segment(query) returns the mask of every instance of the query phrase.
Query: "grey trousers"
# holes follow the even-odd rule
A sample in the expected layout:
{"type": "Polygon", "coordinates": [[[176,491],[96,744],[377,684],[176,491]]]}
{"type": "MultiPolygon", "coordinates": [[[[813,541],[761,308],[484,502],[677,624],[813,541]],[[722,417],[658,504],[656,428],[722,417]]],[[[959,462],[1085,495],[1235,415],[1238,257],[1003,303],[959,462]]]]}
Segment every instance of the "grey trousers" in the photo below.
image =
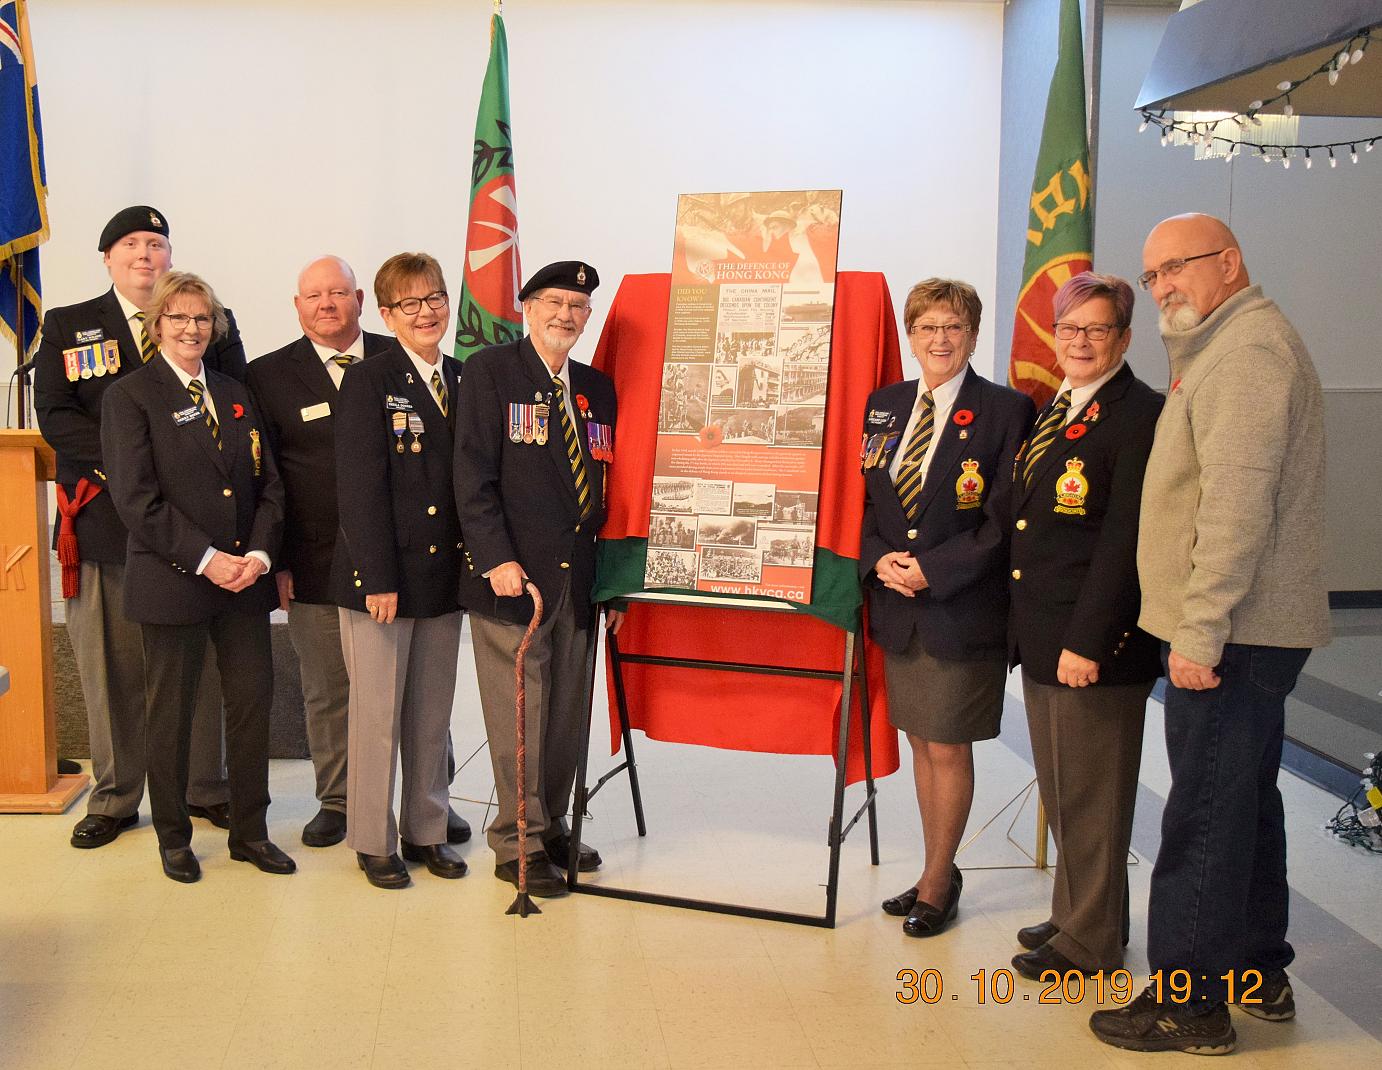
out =
{"type": "Polygon", "coordinates": [[[348,706],[350,683],[342,651],[340,613],[337,607],[292,601],[288,611],[289,634],[299,661],[305,710],[306,733],[316,781],[316,796],[323,808],[344,813],[346,808],[348,741],[348,706]]]}
{"type": "MultiPolygon", "coordinates": [[[[568,587],[548,609],[525,657],[526,804],[530,854],[539,850],[542,843],[569,830],[565,818],[571,799],[582,720],[588,716],[588,656],[594,630],[577,628],[568,587]]],[[[518,858],[515,684],[515,657],[526,628],[471,611],[471,624],[475,663],[497,795],[497,814],[486,833],[499,864],[518,858]]]]}
{"type": "MultiPolygon", "coordinates": [[[[146,769],[146,706],[144,661],[141,626],[126,619],[123,612],[124,565],[85,561],[80,566],[80,594],[66,601],[66,618],[87,711],[94,785],[88,799],[87,812],[119,819],[137,812],[144,792],[146,769]]],[[[225,766],[221,691],[214,652],[209,642],[192,720],[187,804],[201,806],[219,805],[230,800],[225,766]]]]}
{"type": "Polygon", "coordinates": [[[1126,891],[1126,869],[1135,805],[1146,705],[1152,683],[1078,688],[1037,683],[1023,672],[1023,690],[1039,787],[1058,854],[1050,919],[1061,932],[1050,941],[1053,948],[1081,968],[1092,971],[1117,969],[1123,966],[1122,930],[1126,891]]]}
{"type": "Polygon", "coordinates": [[[387,856],[395,852],[399,836],[411,843],[425,846],[446,843],[448,807],[448,740],[459,651],[461,611],[434,618],[397,618],[390,624],[377,623],[365,612],[338,610],[344,658],[351,683],[348,708],[347,845],[363,855],[387,856]],[[399,820],[395,821],[392,802],[400,756],[402,783],[399,820]]]}

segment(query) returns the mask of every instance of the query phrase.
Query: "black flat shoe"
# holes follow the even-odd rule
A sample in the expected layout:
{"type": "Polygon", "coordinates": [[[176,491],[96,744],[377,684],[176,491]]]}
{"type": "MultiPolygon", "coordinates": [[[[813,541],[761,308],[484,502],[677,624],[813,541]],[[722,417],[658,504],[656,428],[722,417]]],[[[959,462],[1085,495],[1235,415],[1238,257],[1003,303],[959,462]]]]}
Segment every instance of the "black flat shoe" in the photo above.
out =
{"type": "Polygon", "coordinates": [[[357,863],[373,886],[388,890],[402,889],[410,885],[411,879],[406,867],[396,853],[386,856],[376,856],[357,853],[357,863]]]}
{"type": "Polygon", "coordinates": [[[304,828],[301,835],[302,842],[309,847],[319,848],[332,846],[342,841],[346,834],[346,815],[340,812],[323,808],[304,828]]]}
{"type": "Polygon", "coordinates": [[[137,813],[119,819],[99,814],[89,814],[79,821],[73,829],[70,842],[73,847],[84,849],[96,848],[113,842],[123,830],[135,826],[139,819],[137,813]]]}
{"type": "Polygon", "coordinates": [[[949,927],[956,917],[962,888],[962,878],[952,878],[950,891],[944,908],[938,908],[921,900],[917,901],[905,919],[902,926],[904,934],[913,937],[923,938],[937,935],[949,927]]]}
{"type": "Polygon", "coordinates": [[[233,860],[249,862],[261,871],[272,874],[285,875],[292,874],[297,868],[294,860],[269,840],[242,842],[243,843],[230,842],[229,847],[230,856],[233,860]]]}
{"type": "Polygon", "coordinates": [[[209,821],[216,827],[227,830],[230,828],[230,808],[228,802],[206,806],[188,804],[187,811],[189,816],[203,819],[209,821]]]}
{"type": "Polygon", "coordinates": [[[448,808],[447,839],[448,844],[462,844],[468,842],[472,836],[472,831],[469,823],[452,809],[448,808]]]}
{"type": "Polygon", "coordinates": [[[1045,944],[1053,937],[1059,933],[1058,927],[1048,920],[1035,925],[1019,929],[1016,938],[1018,943],[1027,950],[1035,950],[1045,944]]]}
{"type": "Polygon", "coordinates": [[[164,849],[160,847],[159,850],[163,871],[167,877],[178,882],[188,884],[197,882],[201,875],[200,867],[195,855],[189,847],[164,849]]]}
{"type": "Polygon", "coordinates": [[[1011,964],[1017,972],[1029,980],[1041,981],[1045,974],[1053,972],[1060,977],[1072,972],[1088,977],[1093,976],[1095,971],[1084,970],[1048,944],[1043,944],[1036,949],[1014,956],[1011,964]]]}
{"type": "MultiPolygon", "coordinates": [[[[569,891],[564,873],[556,869],[544,854],[529,855],[526,878],[526,889],[530,895],[547,898],[565,897],[569,891]]],[[[519,864],[517,858],[506,862],[497,864],[495,868],[495,876],[517,887],[519,881],[518,870],[519,864]]]]}
{"type": "Polygon", "coordinates": [[[456,879],[465,876],[468,871],[467,863],[446,844],[422,846],[402,841],[401,846],[403,860],[424,863],[429,872],[438,877],[449,879],[456,879]]]}
{"type": "MultiPolygon", "coordinates": [[[[549,858],[554,866],[563,872],[569,868],[569,852],[571,841],[569,833],[563,833],[544,843],[544,847],[549,858]]],[[[579,872],[590,872],[599,868],[602,863],[601,855],[594,849],[582,843],[579,847],[577,867],[579,872]]]]}
{"type": "Polygon", "coordinates": [[[893,897],[885,900],[881,903],[881,909],[887,914],[892,916],[905,917],[909,914],[917,902],[918,895],[917,888],[913,886],[893,897]]]}

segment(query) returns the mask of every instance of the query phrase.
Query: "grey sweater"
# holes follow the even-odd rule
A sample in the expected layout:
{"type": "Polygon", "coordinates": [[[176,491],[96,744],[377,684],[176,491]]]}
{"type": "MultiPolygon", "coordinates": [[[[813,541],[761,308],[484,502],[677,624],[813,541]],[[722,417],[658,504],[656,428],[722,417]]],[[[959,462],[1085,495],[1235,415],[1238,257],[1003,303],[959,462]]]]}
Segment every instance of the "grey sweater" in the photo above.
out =
{"type": "Polygon", "coordinates": [[[1325,455],[1322,393],[1319,380],[1304,344],[1277,306],[1254,285],[1232,295],[1195,329],[1162,333],[1170,360],[1171,387],[1157,427],[1144,481],[1137,564],[1142,590],[1140,626],[1195,663],[1217,666],[1225,643],[1289,647],[1320,647],[1330,640],[1327,597],[1322,578],[1325,455]]]}

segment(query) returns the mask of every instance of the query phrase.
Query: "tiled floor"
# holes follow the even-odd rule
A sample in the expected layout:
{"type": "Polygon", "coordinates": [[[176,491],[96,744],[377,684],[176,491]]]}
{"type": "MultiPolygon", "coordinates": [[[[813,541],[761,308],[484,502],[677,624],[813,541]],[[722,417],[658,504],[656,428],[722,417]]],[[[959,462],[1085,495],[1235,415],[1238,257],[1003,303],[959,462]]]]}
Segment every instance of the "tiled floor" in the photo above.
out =
{"type": "MultiPolygon", "coordinates": [[[[66,845],[73,817],[0,817],[0,1067],[17,1070],[76,1067],[761,1067],[1130,1067],[1178,1060],[1121,1053],[1095,1042],[1084,1024],[1094,1004],[1040,1006],[1036,987],[1019,981],[1011,1002],[978,1004],[972,974],[1008,967],[1015,928],[1044,918],[1050,878],[1032,869],[984,869],[1024,861],[1004,837],[1006,815],[960,856],[967,873],[960,924],[934,941],[908,941],[876,904],[915,879],[919,828],[905,773],[880,784],[881,867],[870,868],[862,825],[845,847],[838,928],[828,931],[579,896],[541,903],[540,917],[505,916],[514,891],[491,877],[491,856],[480,841],[463,848],[473,872],[462,882],[439,881],[415,867],[413,888],[393,894],[368,887],[345,846],[314,852],[298,843],[299,828],[315,810],[307,762],[273,765],[272,834],[300,863],[296,876],[275,878],[228,860],[219,831],[197,821],[195,845],[205,870],[201,884],[178,886],[161,876],[148,819],[107,848],[79,853],[66,845]],[[935,1005],[898,1003],[897,972],[937,970],[945,989],[935,1005]]],[[[600,881],[817,913],[822,907],[830,769],[825,759],[736,754],[650,743],[637,737],[650,836],[638,841],[624,784],[616,781],[597,799],[586,837],[606,858],[600,881]]],[[[1240,1066],[1328,1068],[1378,1062],[1382,916],[1375,906],[1379,860],[1351,853],[1318,830],[1338,803],[1285,774],[1295,895],[1297,1021],[1274,1025],[1236,1014],[1240,1066]]],[[[1155,704],[1149,722],[1132,880],[1132,971],[1145,971],[1145,905],[1166,766],[1155,704]]],[[[978,746],[979,785],[972,826],[976,830],[1031,778],[1020,711],[1012,710],[1002,739],[978,746]]],[[[483,740],[466,647],[454,723],[457,753],[466,756],[483,740]]],[[[458,810],[481,825],[491,783],[484,753],[457,778],[458,810]]],[[[1030,845],[1030,808],[1013,833],[1030,845]]],[[[606,739],[598,718],[595,753],[606,739]]]]}

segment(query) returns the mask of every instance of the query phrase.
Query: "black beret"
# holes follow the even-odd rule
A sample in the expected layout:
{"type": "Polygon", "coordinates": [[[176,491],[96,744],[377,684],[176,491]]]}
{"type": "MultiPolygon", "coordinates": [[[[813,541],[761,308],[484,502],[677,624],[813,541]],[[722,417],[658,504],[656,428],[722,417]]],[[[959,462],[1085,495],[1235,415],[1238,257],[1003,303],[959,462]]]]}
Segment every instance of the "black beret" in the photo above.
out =
{"type": "Polygon", "coordinates": [[[169,227],[163,215],[151,207],[144,205],[126,207],[114,215],[101,232],[98,248],[103,254],[119,240],[130,233],[144,231],[158,233],[165,237],[169,237],[169,227]]]}
{"type": "Polygon", "coordinates": [[[519,300],[525,300],[536,291],[547,288],[557,288],[589,294],[593,292],[599,284],[598,272],[590,265],[576,261],[563,261],[550,264],[542,268],[530,277],[518,294],[519,300]]]}

